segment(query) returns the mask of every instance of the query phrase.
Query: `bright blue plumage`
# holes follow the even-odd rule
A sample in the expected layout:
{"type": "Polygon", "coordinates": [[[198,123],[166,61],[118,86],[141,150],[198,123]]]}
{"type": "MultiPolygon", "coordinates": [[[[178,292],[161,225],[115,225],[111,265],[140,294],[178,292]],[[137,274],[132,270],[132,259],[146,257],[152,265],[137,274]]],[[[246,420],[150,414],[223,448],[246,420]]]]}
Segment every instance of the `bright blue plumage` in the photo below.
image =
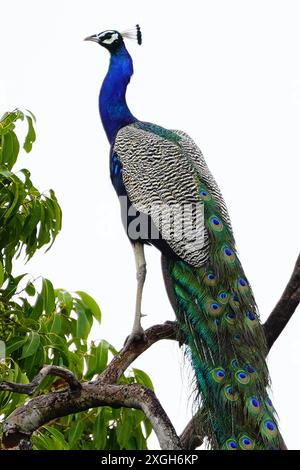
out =
{"type": "Polygon", "coordinates": [[[99,97],[99,110],[103,126],[110,144],[112,145],[119,130],[123,127],[136,121],[137,121],[128,108],[125,95],[127,86],[133,73],[132,59],[123,44],[114,54],[111,54],[109,70],[103,82],[99,97]]]}

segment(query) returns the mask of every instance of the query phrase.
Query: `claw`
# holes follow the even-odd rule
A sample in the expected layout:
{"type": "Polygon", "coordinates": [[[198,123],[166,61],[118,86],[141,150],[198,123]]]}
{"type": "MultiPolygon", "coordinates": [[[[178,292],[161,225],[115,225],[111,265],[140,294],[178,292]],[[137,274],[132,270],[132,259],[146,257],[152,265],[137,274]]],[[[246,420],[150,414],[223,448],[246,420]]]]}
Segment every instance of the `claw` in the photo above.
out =
{"type": "Polygon", "coordinates": [[[126,338],[124,345],[124,347],[128,347],[129,346],[133,343],[146,340],[146,336],[144,331],[143,328],[138,328],[140,329],[134,330],[132,331],[130,335],[126,338]]]}

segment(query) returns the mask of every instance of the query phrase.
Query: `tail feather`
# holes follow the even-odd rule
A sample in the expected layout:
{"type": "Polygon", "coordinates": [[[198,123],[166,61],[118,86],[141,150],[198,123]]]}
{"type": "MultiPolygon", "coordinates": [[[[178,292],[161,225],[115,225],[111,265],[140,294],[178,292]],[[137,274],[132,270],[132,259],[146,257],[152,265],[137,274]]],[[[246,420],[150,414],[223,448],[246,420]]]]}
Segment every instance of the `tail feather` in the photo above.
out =
{"type": "Polygon", "coordinates": [[[267,352],[266,341],[251,288],[238,258],[231,230],[222,219],[221,214],[207,187],[201,184],[200,193],[204,202],[205,214],[205,222],[210,238],[210,255],[207,264],[201,267],[194,267],[181,260],[164,260],[163,267],[169,297],[176,312],[178,323],[186,339],[199,393],[207,418],[204,428],[213,449],[277,449],[285,447],[278,429],[275,411],[266,390],[269,384],[269,377],[265,359],[267,352]]]}

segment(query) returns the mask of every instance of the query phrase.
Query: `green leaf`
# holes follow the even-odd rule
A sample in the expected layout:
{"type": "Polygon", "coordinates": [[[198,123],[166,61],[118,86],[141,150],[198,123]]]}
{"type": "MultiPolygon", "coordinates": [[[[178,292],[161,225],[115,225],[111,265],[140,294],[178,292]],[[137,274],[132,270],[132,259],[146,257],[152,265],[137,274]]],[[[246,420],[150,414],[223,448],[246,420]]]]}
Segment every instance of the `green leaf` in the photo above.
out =
{"type": "Polygon", "coordinates": [[[26,275],[27,274],[23,274],[16,277],[9,275],[8,279],[9,281],[7,286],[5,290],[1,292],[1,294],[6,301],[10,300],[13,295],[15,295],[15,293],[20,282],[26,275]]]}
{"type": "Polygon", "coordinates": [[[40,432],[37,432],[33,434],[32,442],[33,440],[33,449],[36,450],[52,450],[53,447],[51,437],[45,435],[40,432]]]}
{"type": "Polygon", "coordinates": [[[13,199],[9,207],[5,212],[4,217],[5,220],[9,219],[9,218],[14,212],[18,205],[19,200],[19,196],[20,190],[21,185],[19,184],[15,181],[15,183],[13,186],[13,199]]]}
{"type": "Polygon", "coordinates": [[[28,130],[23,147],[26,152],[28,153],[30,152],[32,148],[32,144],[35,142],[36,138],[35,129],[34,131],[33,122],[33,117],[28,115],[26,115],[26,117],[28,125],[28,130]]]}
{"type": "Polygon", "coordinates": [[[29,282],[26,287],[25,289],[26,293],[30,296],[34,296],[36,292],[36,290],[34,286],[31,282],[29,282]]]}
{"type": "Polygon", "coordinates": [[[147,419],[144,415],[143,422],[143,427],[144,425],[146,439],[148,439],[148,438],[150,435],[153,429],[151,423],[148,418],[147,419]]]}
{"type": "Polygon", "coordinates": [[[139,450],[147,450],[147,446],[145,438],[140,427],[139,427],[135,429],[134,435],[134,439],[136,442],[136,446],[135,448],[139,450]]]}
{"type": "Polygon", "coordinates": [[[82,291],[76,291],[76,294],[78,294],[87,308],[91,311],[94,317],[100,322],[101,320],[101,311],[98,305],[94,299],[89,295],[86,293],[82,291]]]}
{"type": "Polygon", "coordinates": [[[30,211],[25,221],[22,233],[24,239],[27,239],[33,231],[37,226],[40,220],[40,216],[41,212],[40,202],[37,200],[32,202],[30,207],[30,211]]]}
{"type": "Polygon", "coordinates": [[[35,304],[34,304],[32,312],[31,317],[33,320],[38,320],[41,315],[43,311],[43,306],[44,302],[43,298],[41,294],[38,294],[35,304]]]}
{"type": "Polygon", "coordinates": [[[70,448],[64,437],[64,435],[54,427],[52,426],[44,426],[44,427],[51,436],[52,439],[55,445],[55,449],[58,450],[70,450],[70,448]]]}
{"type": "Polygon", "coordinates": [[[89,321],[87,313],[84,308],[81,304],[77,302],[76,305],[75,309],[77,314],[77,327],[76,336],[79,338],[85,339],[86,340],[90,331],[91,327],[91,325],[89,321]]]}
{"type": "Polygon", "coordinates": [[[81,418],[77,419],[69,431],[69,439],[68,439],[71,450],[77,447],[76,445],[80,438],[84,429],[84,423],[79,419],[81,418]]]}
{"type": "Polygon", "coordinates": [[[51,282],[47,279],[43,279],[42,285],[42,289],[41,294],[43,298],[43,307],[46,314],[49,314],[53,312],[55,308],[55,298],[53,286],[51,282]]]}
{"type": "Polygon", "coordinates": [[[50,331],[51,333],[55,333],[55,334],[59,335],[61,331],[61,326],[62,324],[61,319],[61,315],[56,313],[54,313],[54,316],[50,331]]]}
{"type": "Polygon", "coordinates": [[[4,271],[3,266],[0,260],[0,287],[1,287],[4,281],[4,271]]]}
{"type": "Polygon", "coordinates": [[[87,370],[85,376],[86,380],[91,380],[97,370],[97,349],[93,342],[92,343],[90,350],[90,354],[89,354],[86,359],[87,365],[87,370]]]}
{"type": "Polygon", "coordinates": [[[40,342],[40,336],[37,332],[33,331],[31,332],[30,332],[25,343],[23,347],[21,359],[24,359],[35,354],[39,346],[40,342]]]}
{"type": "Polygon", "coordinates": [[[7,179],[11,179],[12,173],[9,171],[5,169],[1,169],[0,171],[0,175],[1,175],[7,178],[7,179]]]}
{"type": "Polygon", "coordinates": [[[16,161],[19,151],[19,143],[16,135],[11,129],[11,131],[2,136],[2,140],[1,144],[0,151],[1,164],[6,166],[9,170],[11,170],[16,161]]]}
{"type": "Polygon", "coordinates": [[[111,355],[115,356],[119,353],[118,352],[110,343],[109,347],[109,351],[113,354],[111,355]]]}
{"type": "Polygon", "coordinates": [[[132,434],[133,430],[132,423],[133,414],[132,410],[124,408],[122,410],[122,420],[117,427],[116,431],[118,443],[119,443],[121,449],[126,449],[129,439],[132,434]]]}
{"type": "Polygon", "coordinates": [[[73,300],[72,295],[68,292],[62,289],[56,289],[55,292],[55,294],[59,301],[61,305],[60,306],[61,309],[65,309],[69,312],[72,310],[73,306],[73,300]]]}
{"type": "Polygon", "coordinates": [[[154,389],[153,384],[149,376],[143,371],[142,370],[133,368],[133,372],[136,380],[139,384],[143,385],[147,388],[153,391],[154,389]]]}
{"type": "Polygon", "coordinates": [[[106,341],[102,340],[99,344],[96,351],[96,368],[95,372],[97,373],[101,373],[105,368],[107,364],[108,358],[108,352],[110,344],[106,341]]]}
{"type": "Polygon", "coordinates": [[[26,340],[26,338],[17,336],[9,340],[6,346],[6,355],[9,356],[15,351],[21,348],[24,344],[26,340]]]}
{"type": "Polygon", "coordinates": [[[74,372],[78,379],[81,379],[82,377],[84,366],[84,364],[83,357],[77,353],[74,353],[70,351],[68,353],[68,359],[69,363],[68,367],[74,372]]]}
{"type": "MultiPolygon", "coordinates": [[[[16,408],[17,407],[21,406],[25,401],[27,397],[27,395],[21,394],[13,394],[12,399],[9,403],[5,411],[6,415],[8,415],[12,413],[16,408]]],[[[17,383],[26,384],[29,382],[28,378],[25,373],[22,372],[20,368],[16,362],[15,361],[13,365],[14,369],[14,379],[13,381],[17,383]]]]}
{"type": "Polygon", "coordinates": [[[111,408],[107,407],[103,407],[99,412],[94,424],[93,435],[96,450],[101,450],[105,449],[106,443],[107,442],[108,428],[109,422],[111,418],[111,408]]]}
{"type": "Polygon", "coordinates": [[[62,221],[62,212],[57,200],[56,196],[53,190],[50,190],[50,197],[48,200],[49,205],[53,210],[53,214],[52,227],[51,232],[52,230],[52,242],[47,251],[50,249],[56,238],[56,237],[61,229],[62,221]]]}

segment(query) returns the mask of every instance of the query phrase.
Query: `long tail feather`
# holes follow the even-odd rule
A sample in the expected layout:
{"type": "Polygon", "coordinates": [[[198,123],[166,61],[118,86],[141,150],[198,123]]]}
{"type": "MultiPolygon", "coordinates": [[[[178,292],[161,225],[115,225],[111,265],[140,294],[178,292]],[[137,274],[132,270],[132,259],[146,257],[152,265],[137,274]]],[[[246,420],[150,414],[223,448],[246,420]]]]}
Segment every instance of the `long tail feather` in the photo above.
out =
{"type": "Polygon", "coordinates": [[[168,294],[176,312],[178,322],[185,337],[203,407],[207,411],[205,429],[212,448],[233,450],[238,449],[276,449],[285,448],[278,427],[273,406],[267,392],[269,377],[265,359],[267,352],[264,334],[251,288],[238,258],[231,230],[222,219],[220,212],[207,187],[202,184],[200,191],[205,207],[205,222],[211,242],[209,259],[205,266],[198,268],[179,260],[168,260],[164,262],[165,279],[168,278],[168,294]]]}

